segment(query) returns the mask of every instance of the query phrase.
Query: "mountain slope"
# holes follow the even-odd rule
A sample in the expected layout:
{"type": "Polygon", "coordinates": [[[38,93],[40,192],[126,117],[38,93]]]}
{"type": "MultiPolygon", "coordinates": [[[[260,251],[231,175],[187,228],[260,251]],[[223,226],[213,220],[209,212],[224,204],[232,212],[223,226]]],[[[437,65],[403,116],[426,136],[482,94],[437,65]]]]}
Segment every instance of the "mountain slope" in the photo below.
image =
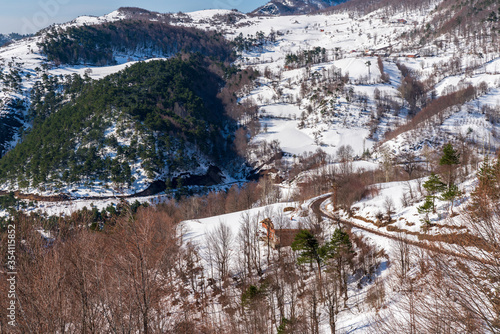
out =
{"type": "Polygon", "coordinates": [[[27,35],[21,35],[16,33],[12,33],[7,35],[3,34],[0,34],[0,47],[14,41],[27,37],[27,35]]]}
{"type": "MultiPolygon", "coordinates": [[[[240,57],[235,63],[244,67],[249,66],[263,75],[255,85],[253,81],[245,83],[243,89],[230,94],[226,98],[237,100],[241,107],[259,108],[257,116],[231,114],[246,128],[240,132],[241,147],[249,161],[265,168],[277,152],[284,151],[286,163],[293,163],[291,157],[320,149],[333,157],[340,146],[351,145],[358,156],[375,151],[387,133],[395,133],[421,110],[427,111],[472,84],[476,93],[451,109],[447,103],[435,110],[438,117],[430,122],[427,117],[417,125],[432,124],[433,131],[418,131],[418,136],[403,131],[411,147],[420,150],[426,145],[438,147],[461,133],[498,146],[498,109],[496,99],[500,63],[495,42],[477,49],[481,54],[463,51],[465,45],[496,38],[479,30],[475,38],[453,40],[450,34],[435,35],[441,39],[434,43],[431,38],[423,40],[424,46],[419,45],[421,27],[433,28],[432,21],[437,2],[425,1],[397,5],[392,1],[373,1],[370,14],[364,16],[362,1],[352,0],[340,6],[344,9],[313,15],[258,17],[244,16],[232,11],[205,11],[167,15],[129,9],[102,19],[80,18],[60,29],[45,31],[13,52],[0,52],[6,66],[3,70],[4,76],[9,76],[9,99],[1,99],[17,107],[16,114],[23,115],[22,109],[35,100],[30,92],[33,81],[47,82],[59,76],[74,73],[99,78],[126,66],[125,62],[140,60],[155,56],[169,56],[161,42],[157,46],[137,43],[142,38],[131,36],[130,42],[122,41],[127,28],[139,36],[151,36],[152,44],[162,33],[155,29],[168,21],[176,27],[167,28],[175,32],[177,28],[217,30],[240,46],[240,57]],[[120,65],[86,68],[80,64],[112,64],[116,62],[120,65]],[[79,47],[79,36],[84,36],[85,47],[79,47]],[[163,23],[144,23],[157,17],[163,23]],[[92,23],[92,28],[78,26],[87,21],[92,23]],[[8,61],[22,52],[26,52],[12,62],[8,61]],[[475,126],[480,121],[488,126],[475,126]],[[31,81],[26,79],[27,73],[32,75],[31,81]]],[[[219,38],[218,33],[207,33],[206,38],[197,38],[197,43],[219,38]]],[[[280,2],[297,8],[312,3],[280,2]]],[[[403,147],[399,143],[390,146],[396,156],[403,147]]],[[[198,31],[181,36],[199,36],[198,31]]],[[[49,114],[55,109],[49,106],[46,110],[49,114]]],[[[492,27],[496,19],[490,14],[492,27]]],[[[205,51],[188,47],[189,51],[205,51]]]]}
{"type": "Polygon", "coordinates": [[[256,9],[252,14],[257,15],[285,15],[304,14],[308,14],[329,7],[337,5],[348,0],[272,0],[266,4],[256,9]]]}
{"type": "Polygon", "coordinates": [[[0,178],[14,189],[34,187],[49,185],[56,188],[85,183],[89,186],[98,183],[102,186],[127,186],[130,192],[144,189],[153,180],[172,177],[183,172],[206,171],[209,164],[230,160],[232,152],[222,134],[229,121],[224,117],[222,103],[215,97],[224,82],[220,77],[207,69],[212,63],[206,63],[201,56],[194,55],[190,57],[177,57],[170,60],[137,63],[118,73],[97,81],[69,82],[69,86],[76,85],[73,90],[82,91],[76,98],[73,91],[66,96],[72,100],[35,125],[26,138],[0,161],[0,178]]]}
{"type": "MultiPolygon", "coordinates": [[[[92,74],[93,70],[77,68],[81,64],[97,66],[119,65],[129,62],[159,57],[164,58],[173,56],[180,52],[197,52],[221,61],[231,61],[233,56],[230,43],[217,32],[200,30],[193,27],[182,27],[170,25],[168,15],[161,21],[151,21],[155,15],[149,12],[144,13],[129,9],[122,9],[100,18],[81,17],[67,24],[57,25],[39,32],[36,36],[24,39],[1,48],[0,53],[0,158],[21,140],[21,134],[26,126],[30,126],[29,107],[33,99],[32,88],[40,81],[50,82],[49,78],[53,78],[62,74],[73,74],[76,70],[81,76],[85,73],[92,74]]],[[[114,73],[123,67],[109,68],[100,72],[114,73]]],[[[9,35],[14,39],[20,36],[9,35]]]]}
{"type": "Polygon", "coordinates": [[[209,31],[203,31],[192,28],[173,26],[167,23],[141,20],[122,20],[120,21],[89,26],[71,27],[64,29],[53,29],[47,32],[38,45],[49,61],[53,61],[56,65],[63,64],[77,64],[112,65],[117,63],[117,54],[123,58],[132,57],[140,54],[151,57],[157,56],[166,57],[173,55],[181,51],[188,52],[199,52],[205,55],[214,56],[221,60],[228,60],[231,56],[231,50],[220,34],[209,31]]]}

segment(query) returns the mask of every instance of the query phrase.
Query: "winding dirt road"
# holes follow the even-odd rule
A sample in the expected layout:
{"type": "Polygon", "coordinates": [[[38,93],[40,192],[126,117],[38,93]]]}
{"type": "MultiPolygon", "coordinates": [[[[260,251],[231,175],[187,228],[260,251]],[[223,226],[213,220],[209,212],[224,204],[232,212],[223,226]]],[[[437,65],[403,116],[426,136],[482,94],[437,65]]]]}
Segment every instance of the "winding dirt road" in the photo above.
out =
{"type": "MultiPolygon", "coordinates": [[[[319,197],[310,204],[310,207],[316,216],[328,218],[334,221],[337,221],[345,226],[348,226],[352,228],[357,228],[369,233],[372,234],[396,241],[402,240],[400,236],[387,232],[385,232],[367,227],[349,220],[341,219],[333,215],[333,214],[322,209],[322,204],[330,197],[330,193],[326,195],[319,197]]],[[[431,252],[436,254],[453,256],[454,257],[480,262],[484,264],[497,265],[499,264],[489,261],[470,256],[466,254],[456,252],[431,244],[428,242],[417,241],[406,238],[403,240],[408,244],[431,252]]]]}

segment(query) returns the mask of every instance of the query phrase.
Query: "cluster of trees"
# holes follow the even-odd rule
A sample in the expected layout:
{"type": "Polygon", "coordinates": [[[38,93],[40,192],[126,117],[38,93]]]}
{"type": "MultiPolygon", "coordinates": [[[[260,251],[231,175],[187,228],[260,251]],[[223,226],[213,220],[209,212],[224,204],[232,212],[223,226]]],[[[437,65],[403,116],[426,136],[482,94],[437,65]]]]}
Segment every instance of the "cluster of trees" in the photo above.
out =
{"type": "Polygon", "coordinates": [[[6,195],[0,196],[0,210],[4,210],[9,208],[13,208],[18,202],[16,198],[15,197],[13,192],[10,192],[10,193],[6,195]]]}
{"type": "Polygon", "coordinates": [[[19,97],[22,92],[22,72],[18,67],[22,64],[17,63],[13,60],[8,62],[6,67],[0,66],[0,82],[4,83],[2,89],[8,96],[4,99],[0,99],[0,108],[3,112],[0,116],[0,157],[2,157],[10,147],[10,143],[14,140],[16,135],[22,127],[25,119],[26,103],[24,99],[19,97]]]}
{"type": "MultiPolygon", "coordinates": [[[[175,236],[175,226],[171,218],[153,210],[140,210],[132,219],[130,214],[120,219],[113,233],[99,233],[87,228],[75,228],[59,221],[60,229],[53,244],[48,244],[33,227],[39,221],[26,217],[19,217],[16,223],[19,240],[26,240],[26,251],[17,252],[18,268],[17,300],[19,308],[23,310],[14,330],[21,332],[101,332],[111,329],[123,331],[135,329],[144,333],[174,331],[174,327],[159,327],[161,322],[166,326],[166,319],[174,319],[165,312],[158,313],[161,309],[165,310],[162,300],[177,297],[177,291],[173,284],[168,284],[179,272],[176,268],[179,243],[175,236]]],[[[2,319],[2,330],[7,330],[7,326],[2,319]]],[[[83,226],[84,221],[79,221],[77,226],[83,226]]],[[[6,293],[4,284],[0,289],[6,293]]],[[[7,302],[5,297],[1,303],[7,302]]]]}
{"type": "Polygon", "coordinates": [[[5,73],[1,67],[0,70],[0,79],[3,82],[4,86],[3,90],[8,90],[9,88],[13,91],[18,93],[21,89],[22,79],[20,70],[14,67],[10,66],[9,67],[10,71],[9,72],[5,71],[5,73]]]}
{"type": "Polygon", "coordinates": [[[224,13],[216,14],[213,16],[213,21],[221,23],[224,23],[228,25],[234,25],[238,23],[238,21],[239,21],[246,18],[246,15],[242,13],[235,9],[233,9],[232,12],[228,13],[224,13]]]}
{"type": "Polygon", "coordinates": [[[243,185],[234,185],[225,191],[212,191],[205,195],[183,196],[169,209],[180,214],[179,219],[205,218],[249,209],[255,206],[271,204],[279,202],[283,199],[279,190],[270,179],[263,177],[257,182],[250,182],[243,185]]]}
{"type": "Polygon", "coordinates": [[[10,143],[13,139],[15,135],[22,126],[24,118],[22,112],[25,108],[23,102],[19,106],[15,101],[11,101],[7,107],[12,112],[4,114],[0,119],[0,158],[4,155],[10,147],[10,143]],[[14,107],[10,107],[11,104],[14,107]]]}
{"type": "Polygon", "coordinates": [[[321,11],[326,13],[339,12],[349,13],[351,15],[355,15],[364,16],[372,12],[383,9],[385,14],[389,16],[400,11],[410,11],[427,9],[433,2],[429,0],[421,1],[408,1],[402,2],[394,0],[377,0],[368,2],[361,0],[351,0],[336,6],[327,8],[321,11]]]}
{"type": "Polygon", "coordinates": [[[382,58],[379,55],[377,59],[377,64],[380,72],[381,74],[381,80],[386,83],[390,83],[390,78],[389,74],[384,71],[384,66],[382,58]]]}
{"type": "Polygon", "coordinates": [[[454,172],[460,163],[460,155],[453,147],[449,142],[443,148],[443,153],[438,164],[444,168],[445,182],[442,181],[439,175],[432,173],[428,179],[423,185],[427,192],[424,204],[418,208],[420,213],[425,213],[426,215],[425,222],[430,223],[428,215],[431,212],[436,212],[435,200],[438,193],[442,193],[440,199],[450,202],[450,211],[453,215],[453,206],[455,199],[461,194],[458,188],[455,184],[455,174],[454,172]]]}
{"type": "Polygon", "coordinates": [[[4,181],[9,180],[23,188],[53,180],[67,183],[100,181],[118,184],[129,184],[134,181],[130,165],[138,160],[151,178],[159,174],[168,166],[170,172],[187,169],[197,163],[192,156],[183,153],[189,145],[195,145],[199,151],[217,160],[233,155],[231,138],[222,137],[220,129],[231,124],[225,115],[222,103],[217,97],[219,87],[224,86],[223,69],[216,73],[208,69],[218,66],[198,54],[189,56],[177,57],[169,60],[134,64],[123,71],[97,81],[90,81],[73,77],[63,83],[59,80],[47,78],[35,87],[31,115],[36,122],[22,143],[18,145],[0,161],[0,178],[4,181]],[[66,86],[70,102],[59,107],[63,97],[57,95],[53,90],[61,85],[66,86]],[[114,122],[117,129],[116,134],[106,136],[106,131],[114,122]],[[114,150],[117,155],[111,156],[106,153],[108,148],[114,150]],[[118,139],[128,137],[128,144],[120,143],[118,139]]]}
{"type": "Polygon", "coordinates": [[[295,54],[287,54],[285,57],[285,65],[294,68],[298,68],[310,65],[321,63],[328,61],[328,57],[325,48],[317,47],[311,50],[304,50],[295,54]]]}
{"type": "MultiPolygon", "coordinates": [[[[374,330],[381,333],[399,332],[416,333],[435,333],[445,330],[449,332],[486,333],[498,333],[500,329],[500,288],[499,284],[500,270],[499,246],[500,214],[499,208],[500,190],[500,160],[486,158],[478,172],[476,186],[471,195],[471,200],[468,206],[455,221],[467,228],[466,239],[450,247],[462,257],[451,257],[446,251],[437,249],[430,251],[417,251],[404,242],[399,244],[398,249],[412,254],[413,267],[417,271],[416,275],[401,275],[393,283],[393,288],[399,290],[402,297],[399,306],[400,311],[383,318],[379,317],[374,330]]],[[[447,188],[448,177],[446,171],[450,166],[443,163],[454,161],[453,155],[449,151],[442,156],[445,180],[440,187],[447,188]]],[[[434,184],[441,182],[438,176],[432,176],[439,181],[434,184]]]]}
{"type": "Polygon", "coordinates": [[[403,75],[403,79],[401,84],[398,88],[402,98],[409,103],[409,112],[410,116],[414,116],[420,108],[426,104],[427,100],[427,87],[415,77],[415,74],[403,64],[397,63],[399,69],[403,75]]]}
{"type": "Polygon", "coordinates": [[[204,31],[193,28],[174,26],[161,22],[141,20],[121,20],[116,22],[99,25],[76,27],[70,27],[64,30],[54,29],[47,31],[43,41],[38,44],[43,53],[47,55],[48,61],[53,61],[57,64],[90,64],[102,66],[116,64],[114,57],[116,53],[132,56],[137,55],[142,55],[150,57],[157,56],[171,56],[181,52],[199,52],[206,56],[210,56],[222,61],[231,60],[233,55],[232,47],[221,34],[213,31],[204,31]]]}
{"type": "Polygon", "coordinates": [[[226,114],[231,118],[241,124],[246,125],[252,122],[258,121],[257,112],[257,106],[246,99],[243,103],[238,103],[238,99],[250,93],[253,89],[255,85],[255,80],[259,77],[260,73],[254,68],[247,68],[227,77],[226,84],[221,90],[218,95],[224,105],[226,114]]]}
{"type": "Polygon", "coordinates": [[[247,35],[245,38],[241,32],[236,38],[235,38],[233,42],[235,47],[238,51],[251,51],[257,48],[262,49],[266,44],[271,43],[275,43],[278,35],[278,33],[273,30],[267,35],[262,31],[258,31],[255,35],[247,35]]]}
{"type": "MultiPolygon", "coordinates": [[[[353,283],[359,289],[371,279],[383,257],[381,253],[347,230],[337,229],[329,236],[316,219],[311,218],[296,237],[292,247],[264,248],[257,232],[260,225],[260,218],[242,215],[239,221],[229,223],[242,225],[238,234],[234,235],[227,224],[221,224],[206,236],[204,249],[183,240],[180,222],[185,216],[180,207],[188,204],[169,203],[152,207],[139,207],[135,209],[124,205],[115,213],[111,207],[101,213],[97,210],[84,210],[67,217],[45,220],[41,217],[19,214],[13,218],[19,240],[23,240],[23,247],[18,250],[17,287],[18,331],[54,332],[61,330],[75,332],[101,332],[112,328],[117,331],[158,332],[184,333],[189,332],[219,333],[308,332],[318,333],[320,322],[327,319],[334,334],[338,315],[346,307],[351,295],[347,292],[353,283]],[[113,217],[112,223],[99,230],[92,222],[99,220],[103,217],[113,217]],[[41,237],[37,229],[41,225],[50,230],[50,240],[41,237]],[[201,260],[207,251],[209,255],[207,262],[201,260]],[[316,265],[310,269],[310,262],[316,265]]],[[[282,214],[275,220],[276,226],[285,226],[287,221],[282,214]]],[[[1,280],[0,293],[8,289],[7,280],[1,280]]],[[[0,329],[10,328],[0,319],[0,329]]],[[[0,306],[6,306],[8,299],[0,299],[0,306]]],[[[271,212],[264,212],[262,216],[275,215],[271,212]]],[[[2,240],[8,236],[2,229],[2,240]]],[[[7,307],[1,307],[3,316],[7,307]]]]}
{"type": "Polygon", "coordinates": [[[439,97],[433,100],[428,102],[426,106],[421,110],[407,123],[385,134],[385,140],[389,140],[394,138],[403,133],[416,128],[427,121],[431,121],[436,125],[443,122],[446,114],[450,107],[463,105],[464,103],[477,97],[476,88],[470,85],[467,87],[459,90],[439,97]]]}
{"type": "Polygon", "coordinates": [[[68,101],[74,101],[79,94],[85,89],[84,86],[90,82],[90,78],[87,76],[82,77],[76,74],[61,76],[50,76],[46,73],[41,74],[41,80],[35,82],[30,94],[31,104],[28,111],[29,119],[33,125],[36,125],[43,122],[49,116],[59,110],[62,105],[68,101]]]}
{"type": "Polygon", "coordinates": [[[25,38],[30,36],[32,35],[24,35],[16,33],[11,33],[7,35],[1,34],[0,35],[0,47],[5,46],[13,42],[13,41],[25,38]]]}
{"type": "Polygon", "coordinates": [[[498,3],[494,1],[482,0],[475,0],[464,3],[457,4],[443,3],[436,7],[436,14],[433,19],[433,29],[426,29],[422,26],[418,31],[418,35],[424,38],[434,38],[445,35],[447,38],[454,37],[458,43],[458,39],[463,39],[462,43],[466,43],[470,47],[476,50],[481,46],[483,51],[499,51],[495,41],[497,33],[499,27],[498,14],[500,14],[500,7],[498,3]]]}

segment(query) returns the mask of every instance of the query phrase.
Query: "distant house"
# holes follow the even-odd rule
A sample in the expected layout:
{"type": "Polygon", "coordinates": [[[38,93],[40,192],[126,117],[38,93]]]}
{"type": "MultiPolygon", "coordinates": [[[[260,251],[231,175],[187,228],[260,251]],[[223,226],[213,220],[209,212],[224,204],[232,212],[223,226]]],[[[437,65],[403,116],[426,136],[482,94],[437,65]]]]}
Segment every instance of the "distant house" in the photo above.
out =
{"type": "Polygon", "coordinates": [[[325,30],[324,29],[320,29],[320,32],[324,32],[325,30]]]}
{"type": "Polygon", "coordinates": [[[260,222],[260,223],[265,230],[264,240],[270,242],[271,247],[275,248],[278,247],[286,247],[291,245],[296,235],[299,233],[300,229],[275,229],[274,225],[270,218],[266,218],[260,222]]]}
{"type": "Polygon", "coordinates": [[[406,57],[409,58],[418,58],[421,56],[417,53],[413,54],[407,54],[406,57]]]}
{"type": "Polygon", "coordinates": [[[403,19],[398,19],[397,22],[402,24],[406,24],[407,22],[407,20],[403,19]]]}
{"type": "Polygon", "coordinates": [[[278,240],[278,244],[280,247],[284,247],[291,246],[295,238],[295,236],[301,231],[298,229],[279,229],[275,231],[276,236],[278,240]]]}

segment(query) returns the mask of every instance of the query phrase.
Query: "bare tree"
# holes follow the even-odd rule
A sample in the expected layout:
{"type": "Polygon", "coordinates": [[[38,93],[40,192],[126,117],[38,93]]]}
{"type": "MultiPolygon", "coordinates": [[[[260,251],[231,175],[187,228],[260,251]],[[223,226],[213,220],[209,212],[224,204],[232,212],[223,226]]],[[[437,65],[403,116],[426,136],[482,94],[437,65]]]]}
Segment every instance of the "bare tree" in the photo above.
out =
{"type": "Polygon", "coordinates": [[[382,160],[381,165],[382,163],[382,168],[385,174],[385,181],[388,182],[390,181],[394,165],[394,158],[392,153],[386,148],[382,148],[384,149],[381,149],[382,160]]]}
{"type": "Polygon", "coordinates": [[[338,149],[336,153],[338,158],[341,163],[341,173],[346,174],[351,173],[352,171],[352,160],[354,155],[354,151],[352,147],[349,145],[341,145],[338,149]]]}
{"type": "Polygon", "coordinates": [[[241,265],[240,270],[244,273],[243,281],[246,277],[250,277],[254,272],[257,273],[261,272],[260,261],[260,252],[258,236],[258,222],[256,218],[251,218],[247,211],[240,216],[240,229],[237,237],[240,248],[239,256],[241,265]]]}
{"type": "Polygon", "coordinates": [[[392,220],[391,215],[395,207],[395,206],[394,202],[392,198],[388,196],[387,195],[384,199],[384,204],[383,202],[384,208],[388,217],[389,222],[392,220]]]}
{"type": "Polygon", "coordinates": [[[500,238],[498,231],[500,231],[500,208],[496,206],[489,206],[489,210],[483,207],[479,216],[474,210],[468,211],[463,217],[464,222],[474,239],[470,241],[477,247],[460,246],[460,252],[467,255],[470,260],[456,259],[452,266],[446,257],[433,257],[446,278],[448,292],[455,296],[456,302],[469,318],[476,319],[480,326],[484,326],[484,330],[494,333],[500,332],[500,286],[499,282],[500,272],[500,238]]]}
{"type": "Polygon", "coordinates": [[[410,268],[410,261],[411,257],[410,246],[403,232],[399,232],[396,237],[395,243],[395,247],[394,249],[396,253],[398,266],[399,270],[399,274],[398,275],[401,281],[404,281],[410,268]]]}
{"type": "Polygon", "coordinates": [[[336,334],[336,326],[338,315],[340,309],[342,293],[340,290],[341,281],[337,271],[332,268],[332,269],[327,270],[326,276],[324,280],[323,286],[324,296],[325,305],[327,309],[329,320],[330,329],[332,334],[336,334]]]}
{"type": "Polygon", "coordinates": [[[403,169],[408,175],[408,179],[411,180],[412,175],[415,170],[416,170],[418,166],[418,162],[417,162],[415,153],[409,150],[408,151],[402,152],[400,156],[402,160],[400,160],[403,165],[403,169]]]}
{"type": "MultiPolygon", "coordinates": [[[[30,257],[36,257],[36,261],[21,259],[19,269],[18,303],[21,311],[18,324],[21,332],[34,333],[60,332],[69,333],[128,332],[146,333],[161,332],[171,332],[177,321],[176,317],[166,313],[166,306],[176,298],[172,283],[176,278],[176,263],[178,263],[178,242],[173,219],[150,208],[146,210],[141,209],[133,216],[122,217],[109,232],[96,233],[83,228],[74,228],[54,245],[48,247],[42,244],[36,249],[32,243],[24,245],[31,248],[30,253],[19,252],[30,257]]],[[[60,220],[59,224],[62,230],[64,222],[60,220]]],[[[32,228],[30,234],[38,234],[32,228]]]]}
{"type": "Polygon", "coordinates": [[[231,229],[223,222],[219,222],[219,224],[212,230],[206,233],[205,238],[206,245],[209,251],[210,261],[216,265],[221,282],[226,279],[229,273],[229,268],[230,262],[233,252],[232,248],[233,244],[233,235],[231,229]]]}

